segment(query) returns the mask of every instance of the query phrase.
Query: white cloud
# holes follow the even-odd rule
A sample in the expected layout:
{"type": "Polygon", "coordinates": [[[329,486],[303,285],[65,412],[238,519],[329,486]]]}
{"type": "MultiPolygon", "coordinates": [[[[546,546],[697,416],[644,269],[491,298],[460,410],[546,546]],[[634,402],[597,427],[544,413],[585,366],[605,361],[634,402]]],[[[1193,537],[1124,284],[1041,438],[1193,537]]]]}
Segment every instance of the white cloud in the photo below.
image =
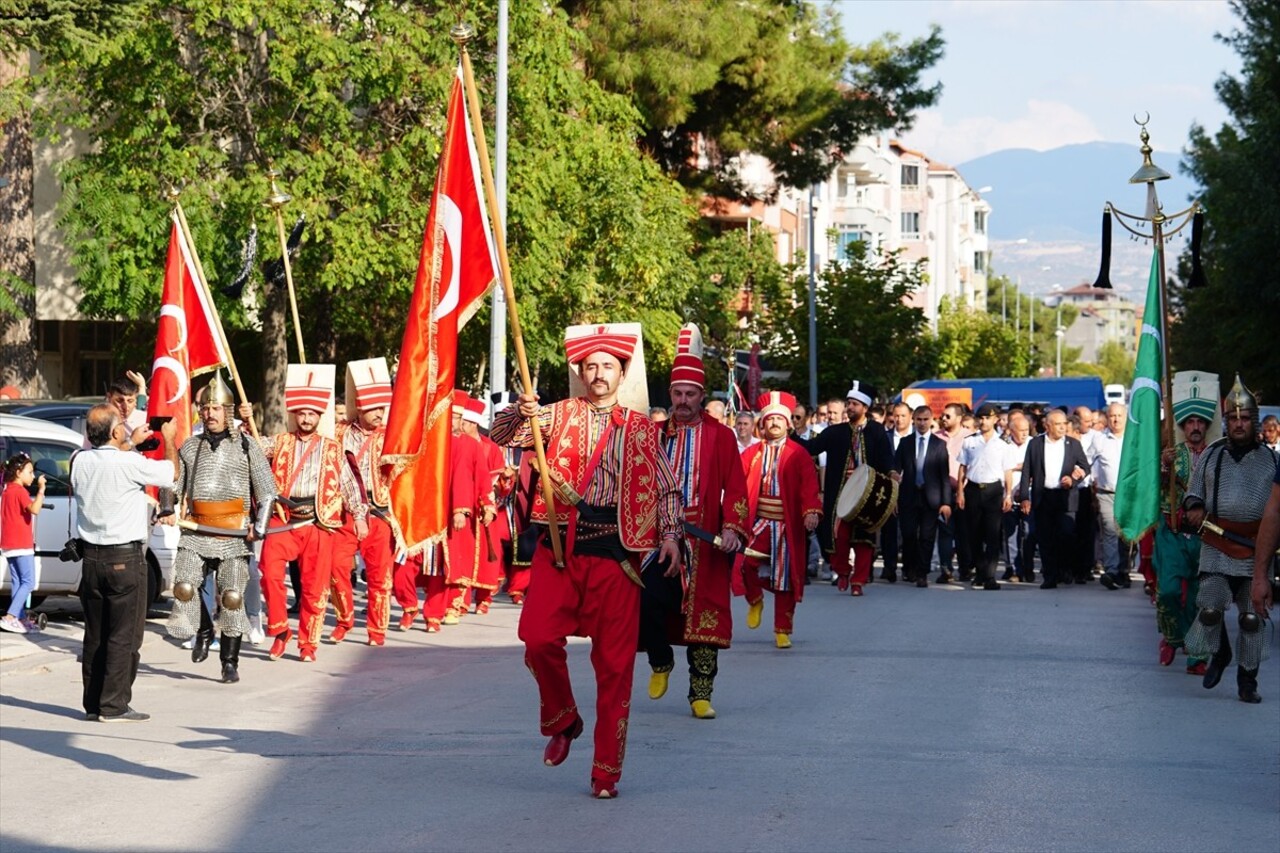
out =
{"type": "Polygon", "coordinates": [[[1021,115],[1006,120],[988,116],[973,116],[950,121],[936,108],[919,113],[914,129],[903,138],[906,143],[932,157],[951,164],[957,164],[994,151],[1012,148],[1047,150],[1070,144],[1098,141],[1104,138],[1091,118],[1076,108],[1060,102],[1030,99],[1021,115]]]}

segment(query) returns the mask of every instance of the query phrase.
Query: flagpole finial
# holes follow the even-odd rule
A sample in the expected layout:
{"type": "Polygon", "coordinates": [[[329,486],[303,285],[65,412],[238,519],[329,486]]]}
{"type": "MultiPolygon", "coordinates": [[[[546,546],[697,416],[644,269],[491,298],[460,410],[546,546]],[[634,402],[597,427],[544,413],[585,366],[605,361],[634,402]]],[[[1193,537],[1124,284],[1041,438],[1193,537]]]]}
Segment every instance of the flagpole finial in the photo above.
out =
{"type": "Polygon", "coordinates": [[[182,190],[177,184],[171,183],[167,185],[164,193],[167,200],[172,204],[176,204],[181,194],[182,190]]]}
{"type": "Polygon", "coordinates": [[[277,181],[281,174],[272,163],[269,163],[266,175],[270,182],[271,192],[264,204],[267,206],[277,210],[292,200],[292,197],[279,188],[277,181]]]}
{"type": "Polygon", "coordinates": [[[1142,121],[1135,115],[1134,120],[1140,127],[1141,153],[1143,157],[1143,166],[1129,179],[1129,183],[1145,183],[1152,184],[1156,181],[1166,180],[1171,178],[1170,174],[1154,164],[1152,157],[1153,149],[1149,143],[1150,135],[1146,126],[1150,119],[1148,112],[1142,121]]]}
{"type": "Polygon", "coordinates": [[[467,44],[475,35],[475,30],[471,25],[461,22],[450,29],[450,37],[460,47],[465,49],[467,44]]]}

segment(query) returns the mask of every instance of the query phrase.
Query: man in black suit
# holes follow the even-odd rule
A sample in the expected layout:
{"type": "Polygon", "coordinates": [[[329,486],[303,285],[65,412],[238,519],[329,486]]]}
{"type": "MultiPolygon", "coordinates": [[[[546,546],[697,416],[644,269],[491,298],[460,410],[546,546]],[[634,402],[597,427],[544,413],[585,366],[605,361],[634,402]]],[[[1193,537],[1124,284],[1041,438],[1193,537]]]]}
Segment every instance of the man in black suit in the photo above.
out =
{"type": "Polygon", "coordinates": [[[1081,443],[1067,434],[1067,415],[1059,409],[1052,409],[1045,417],[1045,433],[1030,440],[1024,461],[1019,490],[1022,497],[1023,512],[1032,516],[1041,555],[1043,575],[1042,589],[1055,589],[1060,581],[1071,577],[1072,556],[1075,552],[1075,525],[1082,490],[1075,487],[1086,475],[1089,465],[1081,443]]]}
{"type": "Polygon", "coordinates": [[[864,585],[870,582],[876,539],[876,532],[835,519],[835,505],[845,481],[856,467],[865,464],[884,474],[889,474],[893,465],[892,444],[884,427],[869,417],[868,412],[875,398],[875,390],[865,383],[854,381],[847,395],[847,421],[833,425],[810,439],[795,438],[811,455],[828,454],[823,485],[824,514],[818,528],[819,540],[838,579],[838,587],[854,596],[862,596],[864,585]],[[855,554],[852,567],[849,558],[850,547],[855,554]]]}
{"type": "Polygon", "coordinates": [[[898,520],[902,538],[905,577],[923,589],[928,586],[928,570],[936,539],[938,516],[949,518],[953,498],[950,477],[947,443],[931,433],[932,411],[930,407],[922,405],[914,410],[912,418],[914,428],[911,436],[899,442],[894,466],[899,482],[898,520]]]}

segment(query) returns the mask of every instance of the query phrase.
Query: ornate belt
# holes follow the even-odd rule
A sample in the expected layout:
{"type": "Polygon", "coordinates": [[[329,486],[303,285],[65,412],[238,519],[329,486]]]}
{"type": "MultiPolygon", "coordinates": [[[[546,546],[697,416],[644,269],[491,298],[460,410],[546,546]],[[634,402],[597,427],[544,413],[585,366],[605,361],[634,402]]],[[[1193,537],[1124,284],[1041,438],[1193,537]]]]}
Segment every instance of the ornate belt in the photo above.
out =
{"type": "Polygon", "coordinates": [[[762,496],[758,499],[757,516],[760,519],[774,521],[781,521],[785,520],[784,506],[781,498],[762,496]]]}
{"type": "Polygon", "coordinates": [[[246,525],[247,515],[245,511],[243,499],[233,499],[218,501],[206,501],[193,499],[191,503],[190,519],[198,524],[228,530],[243,530],[246,525]]]}

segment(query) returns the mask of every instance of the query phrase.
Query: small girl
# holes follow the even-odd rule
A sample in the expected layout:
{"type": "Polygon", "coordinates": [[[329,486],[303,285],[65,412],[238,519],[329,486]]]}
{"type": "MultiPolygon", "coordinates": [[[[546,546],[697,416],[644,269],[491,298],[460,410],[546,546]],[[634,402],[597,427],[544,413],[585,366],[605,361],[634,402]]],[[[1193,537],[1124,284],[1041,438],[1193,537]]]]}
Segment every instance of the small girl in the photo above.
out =
{"type": "Polygon", "coordinates": [[[45,475],[39,476],[37,493],[33,499],[27,490],[35,479],[33,463],[28,454],[20,453],[7,460],[4,471],[4,490],[0,500],[0,554],[7,559],[10,579],[11,599],[8,611],[0,620],[0,629],[26,634],[27,628],[22,619],[26,601],[35,584],[35,572],[33,518],[42,509],[46,483],[45,475]]]}

